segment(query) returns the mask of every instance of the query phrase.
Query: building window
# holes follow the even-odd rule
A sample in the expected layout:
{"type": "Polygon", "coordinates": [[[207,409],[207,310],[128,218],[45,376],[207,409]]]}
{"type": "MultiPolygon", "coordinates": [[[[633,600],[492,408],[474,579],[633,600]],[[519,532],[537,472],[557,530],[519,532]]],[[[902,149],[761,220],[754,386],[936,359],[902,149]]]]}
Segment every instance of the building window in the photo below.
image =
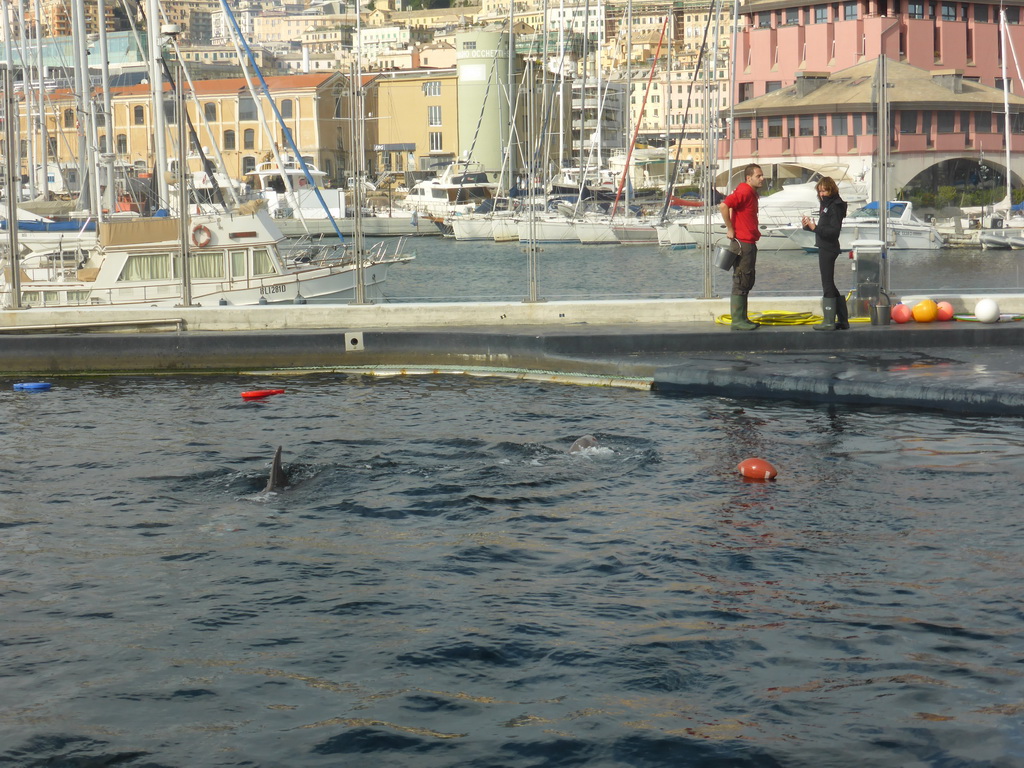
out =
{"type": "Polygon", "coordinates": [[[124,155],[128,153],[128,149],[127,134],[117,134],[116,139],[116,152],[119,154],[124,155]]]}
{"type": "Polygon", "coordinates": [[[943,3],[941,7],[941,19],[944,21],[956,21],[956,5],[952,3],[943,3]]]}
{"type": "Polygon", "coordinates": [[[145,112],[143,106],[135,106],[133,109],[133,123],[136,125],[145,125],[145,112]]]}
{"type": "Polygon", "coordinates": [[[256,164],[255,158],[252,156],[244,156],[242,159],[242,175],[249,175],[255,170],[256,164]]]}
{"type": "Polygon", "coordinates": [[[799,136],[814,136],[813,116],[809,115],[799,116],[799,136]]]}
{"type": "Polygon", "coordinates": [[[253,121],[257,119],[257,113],[255,103],[251,96],[246,95],[239,97],[238,104],[238,119],[241,121],[253,121]]]}
{"type": "Polygon", "coordinates": [[[443,135],[441,132],[429,132],[429,151],[434,152],[442,151],[443,147],[443,143],[442,139],[443,135]]]}
{"type": "Polygon", "coordinates": [[[866,126],[865,133],[868,135],[876,135],[877,131],[877,115],[872,112],[866,113],[866,126]]]}
{"type": "Polygon", "coordinates": [[[741,139],[748,139],[752,137],[751,118],[738,118],[738,130],[737,137],[741,139]]]}
{"type": "Polygon", "coordinates": [[[844,4],[844,20],[856,20],[858,17],[858,4],[855,2],[848,2],[844,4]]]}
{"type": "Polygon", "coordinates": [[[980,3],[974,3],[974,20],[977,22],[983,22],[987,23],[989,20],[989,10],[988,6],[980,3]]]}
{"type": "Polygon", "coordinates": [[[828,6],[817,6],[813,9],[814,13],[814,24],[821,24],[828,23],[828,6]]]}
{"type": "Polygon", "coordinates": [[[1005,6],[1004,8],[1007,24],[1018,24],[1020,20],[1020,8],[1017,6],[1005,6]]]}
{"type": "Polygon", "coordinates": [[[428,108],[428,125],[432,127],[438,127],[442,125],[442,121],[441,106],[437,105],[430,105],[428,108]]]}
{"type": "Polygon", "coordinates": [[[476,50],[477,46],[477,41],[463,41],[462,46],[462,50],[476,50]]]}
{"type": "Polygon", "coordinates": [[[819,136],[827,136],[828,134],[827,115],[820,115],[818,119],[818,132],[819,136]]]}
{"type": "Polygon", "coordinates": [[[771,27],[771,12],[762,12],[758,14],[758,28],[762,29],[771,27]]]}
{"type": "Polygon", "coordinates": [[[910,19],[924,19],[924,3],[919,0],[912,0],[908,4],[908,8],[907,12],[910,19]]]}
{"type": "Polygon", "coordinates": [[[771,93],[777,91],[781,89],[782,85],[781,81],[767,81],[765,86],[766,90],[766,94],[771,93]]]}
{"type": "Polygon", "coordinates": [[[204,105],[204,117],[207,122],[215,122],[217,119],[217,114],[216,103],[212,102],[206,102],[204,105]]]}
{"type": "Polygon", "coordinates": [[[224,150],[230,151],[236,149],[236,138],[235,131],[231,130],[225,130],[223,133],[222,145],[224,150]]]}
{"type": "Polygon", "coordinates": [[[837,114],[832,116],[832,133],[836,136],[844,136],[848,135],[848,115],[844,114],[837,114]]]}
{"type": "Polygon", "coordinates": [[[901,113],[900,120],[900,134],[915,134],[917,131],[917,112],[914,110],[905,110],[901,113]]]}
{"type": "Polygon", "coordinates": [[[995,78],[994,83],[994,87],[1002,92],[1005,83],[1008,92],[1013,94],[1013,82],[1011,77],[1005,80],[1002,78],[995,78]]]}
{"type": "Polygon", "coordinates": [[[294,103],[292,99],[283,99],[279,105],[279,109],[282,118],[293,118],[294,103]]]}
{"type": "Polygon", "coordinates": [[[975,112],[974,117],[975,133],[992,133],[992,112],[975,112]]]}
{"type": "Polygon", "coordinates": [[[742,102],[753,97],[753,83],[749,82],[738,84],[738,100],[742,102]]]}
{"type": "Polygon", "coordinates": [[[785,21],[786,25],[794,26],[799,24],[799,9],[787,9],[785,12],[785,21]]]}
{"type": "Polygon", "coordinates": [[[937,114],[937,127],[938,133],[943,133],[947,134],[955,132],[955,112],[948,110],[940,110],[937,114]]]}
{"type": "Polygon", "coordinates": [[[243,132],[243,150],[250,150],[255,149],[255,129],[245,129],[243,132]]]}
{"type": "Polygon", "coordinates": [[[782,117],[768,117],[768,138],[782,138],[782,117]]]}
{"type": "Polygon", "coordinates": [[[423,84],[423,92],[425,96],[441,96],[441,81],[428,81],[423,84]]]}

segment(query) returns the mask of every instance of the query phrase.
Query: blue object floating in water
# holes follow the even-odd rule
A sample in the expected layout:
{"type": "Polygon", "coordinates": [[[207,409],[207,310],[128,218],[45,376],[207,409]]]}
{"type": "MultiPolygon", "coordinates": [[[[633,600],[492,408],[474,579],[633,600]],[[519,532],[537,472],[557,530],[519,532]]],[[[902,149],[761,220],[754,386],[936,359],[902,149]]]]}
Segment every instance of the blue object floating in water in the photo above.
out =
{"type": "Polygon", "coordinates": [[[45,391],[51,389],[51,384],[47,382],[29,382],[27,383],[17,383],[13,385],[14,390],[29,391],[45,391]]]}

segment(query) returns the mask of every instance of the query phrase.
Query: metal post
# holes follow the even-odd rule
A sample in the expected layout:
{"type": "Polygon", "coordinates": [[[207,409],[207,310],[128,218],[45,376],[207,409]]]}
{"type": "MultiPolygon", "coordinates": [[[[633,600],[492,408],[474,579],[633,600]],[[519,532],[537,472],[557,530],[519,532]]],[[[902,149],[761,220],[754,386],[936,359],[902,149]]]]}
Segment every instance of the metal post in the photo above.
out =
{"type": "Polygon", "coordinates": [[[178,58],[176,62],[175,103],[175,115],[177,123],[178,158],[176,180],[178,186],[179,232],[181,259],[182,306],[192,306],[191,279],[189,257],[189,228],[190,222],[187,177],[187,136],[186,131],[184,87],[184,63],[178,58]]]}
{"type": "Polygon", "coordinates": [[[356,163],[353,175],[353,201],[354,209],[353,248],[355,259],[355,293],[353,303],[358,305],[367,304],[364,267],[364,242],[362,222],[363,189],[362,189],[365,161],[364,149],[365,145],[365,132],[363,90],[361,80],[361,63],[359,59],[360,53],[357,57],[356,72],[353,78],[353,87],[350,99],[351,109],[351,123],[353,127],[353,147],[356,163]]]}
{"type": "Polygon", "coordinates": [[[14,122],[17,114],[14,87],[13,63],[9,60],[3,67],[4,111],[4,135],[6,155],[4,167],[9,255],[8,262],[11,273],[10,286],[11,292],[10,309],[23,309],[21,302],[20,255],[18,240],[17,187],[14,174],[21,171],[15,165],[10,149],[16,139],[14,122]]]}

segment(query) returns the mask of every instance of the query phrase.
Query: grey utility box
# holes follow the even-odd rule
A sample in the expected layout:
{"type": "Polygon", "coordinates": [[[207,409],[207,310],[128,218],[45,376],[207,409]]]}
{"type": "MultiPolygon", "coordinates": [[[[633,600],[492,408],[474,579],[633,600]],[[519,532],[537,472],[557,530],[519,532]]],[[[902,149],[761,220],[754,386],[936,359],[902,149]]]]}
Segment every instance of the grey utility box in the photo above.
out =
{"type": "Polygon", "coordinates": [[[882,303],[885,250],[885,242],[878,240],[857,240],[852,243],[853,259],[853,269],[855,276],[855,289],[848,303],[849,316],[854,317],[872,317],[872,308],[882,303]]]}

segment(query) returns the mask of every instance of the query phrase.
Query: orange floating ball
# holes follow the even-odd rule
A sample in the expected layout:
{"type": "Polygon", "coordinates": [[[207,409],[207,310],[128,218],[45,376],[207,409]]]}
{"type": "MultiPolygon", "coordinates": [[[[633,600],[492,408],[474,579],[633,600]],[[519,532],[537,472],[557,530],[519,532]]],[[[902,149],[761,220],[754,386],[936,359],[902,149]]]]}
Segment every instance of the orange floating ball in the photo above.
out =
{"type": "Polygon", "coordinates": [[[942,301],[937,303],[937,320],[942,321],[948,321],[953,319],[954,313],[954,309],[951,303],[947,301],[942,301]]]}
{"type": "Polygon", "coordinates": [[[737,470],[743,477],[758,480],[770,480],[775,479],[778,473],[774,466],[766,460],[754,457],[743,460],[737,465],[737,470]]]}
{"type": "Polygon", "coordinates": [[[901,324],[905,323],[911,320],[913,316],[912,309],[908,306],[900,303],[893,306],[891,310],[891,319],[895,322],[901,324]]]}
{"type": "Polygon", "coordinates": [[[930,299],[926,299],[915,305],[912,311],[913,316],[915,321],[921,323],[929,323],[935,321],[937,314],[937,303],[930,299]]]}

